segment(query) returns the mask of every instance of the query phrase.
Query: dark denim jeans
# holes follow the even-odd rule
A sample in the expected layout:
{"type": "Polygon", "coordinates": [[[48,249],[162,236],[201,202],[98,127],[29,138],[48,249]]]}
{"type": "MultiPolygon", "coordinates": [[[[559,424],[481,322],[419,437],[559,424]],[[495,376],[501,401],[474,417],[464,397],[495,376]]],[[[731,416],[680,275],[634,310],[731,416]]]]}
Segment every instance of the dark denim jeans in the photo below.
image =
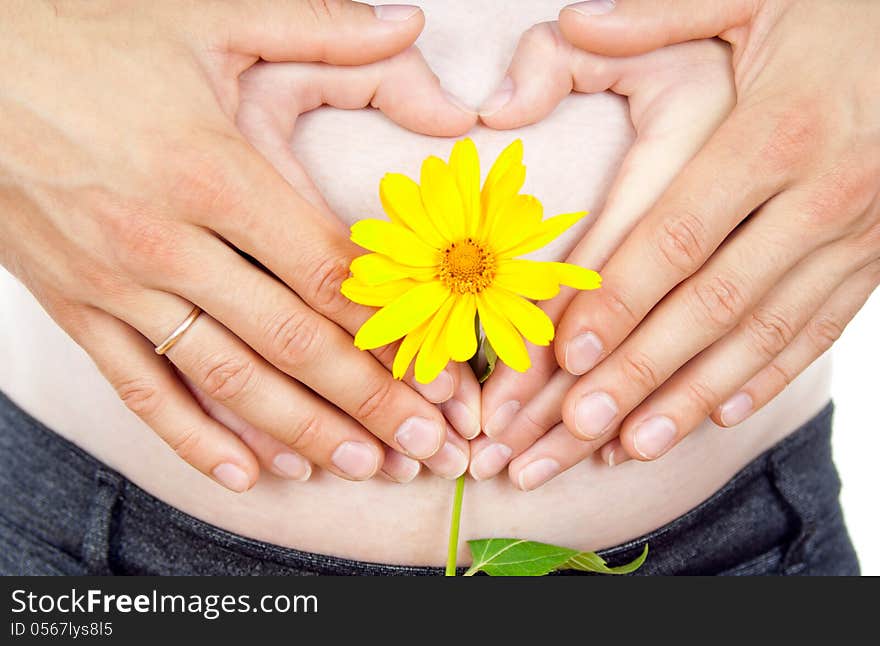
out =
{"type": "MultiPolygon", "coordinates": [[[[89,574],[231,575],[306,575],[329,574],[360,575],[440,575],[439,568],[400,566],[359,562],[279,547],[226,532],[187,515],[158,500],[37,422],[0,394],[0,574],[84,575],[89,574]]],[[[612,565],[633,559],[646,541],[650,544],[650,556],[638,575],[857,575],[860,568],[843,519],[838,499],[840,483],[832,460],[830,442],[832,410],[830,403],[817,417],[753,461],[704,503],[667,525],[637,539],[601,552],[612,565]]]]}

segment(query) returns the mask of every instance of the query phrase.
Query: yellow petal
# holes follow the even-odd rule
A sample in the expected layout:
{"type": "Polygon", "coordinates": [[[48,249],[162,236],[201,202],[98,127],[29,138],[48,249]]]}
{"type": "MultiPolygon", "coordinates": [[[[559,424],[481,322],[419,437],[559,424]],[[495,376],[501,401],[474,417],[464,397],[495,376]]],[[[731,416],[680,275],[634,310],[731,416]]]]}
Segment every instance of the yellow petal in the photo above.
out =
{"type": "Polygon", "coordinates": [[[406,335],[401,343],[392,365],[392,374],[395,379],[403,379],[412,361],[424,340],[431,322],[433,318],[429,318],[418,327],[406,335]]]}
{"type": "Polygon", "coordinates": [[[496,222],[497,226],[492,230],[490,244],[495,249],[508,249],[537,234],[543,219],[543,207],[539,200],[530,195],[516,195],[504,204],[502,212],[497,215],[496,222]]]}
{"type": "Polygon", "coordinates": [[[449,363],[450,355],[443,340],[443,335],[450,312],[455,302],[454,298],[450,296],[433,317],[428,328],[425,338],[415,362],[415,380],[423,384],[431,383],[449,363]]]}
{"type": "Polygon", "coordinates": [[[503,213],[504,205],[518,193],[525,181],[525,168],[522,163],[523,148],[521,140],[516,140],[503,151],[491,168],[483,187],[481,195],[481,204],[482,220],[478,233],[479,237],[487,242],[499,226],[498,220],[503,213]]]}
{"type": "Polygon", "coordinates": [[[421,169],[420,185],[423,204],[436,228],[446,237],[449,242],[454,242],[467,237],[463,207],[456,180],[449,166],[439,158],[432,156],[424,160],[421,169]]]}
{"type": "Polygon", "coordinates": [[[531,236],[511,247],[505,249],[499,248],[497,252],[500,257],[512,258],[526,254],[539,249],[555,239],[587,214],[586,212],[575,213],[558,215],[543,221],[531,236]]]}
{"type": "Polygon", "coordinates": [[[499,263],[494,285],[534,300],[545,300],[555,297],[559,292],[559,278],[551,263],[517,259],[515,260],[504,260],[499,263]]]}
{"type": "Polygon", "coordinates": [[[552,322],[545,312],[529,301],[508,291],[496,287],[488,289],[484,292],[486,299],[495,310],[504,314],[524,337],[534,344],[544,346],[548,345],[554,339],[554,327],[552,322]]]}
{"type": "Polygon", "coordinates": [[[351,240],[365,249],[386,255],[400,263],[417,267],[428,267],[440,265],[440,252],[424,242],[410,230],[396,224],[382,220],[372,219],[367,219],[356,222],[351,228],[351,240]]]}
{"type": "Polygon", "coordinates": [[[410,229],[425,242],[436,249],[442,249],[446,247],[446,242],[431,221],[423,205],[420,190],[418,184],[404,175],[396,173],[389,173],[384,176],[380,183],[380,199],[385,211],[393,222],[410,229]]]}
{"type": "Polygon", "coordinates": [[[499,357],[507,365],[516,371],[523,372],[529,368],[531,364],[527,350],[521,336],[511,322],[502,314],[493,308],[485,297],[485,292],[478,295],[477,300],[479,315],[484,330],[489,341],[499,357]]]}
{"type": "Polygon", "coordinates": [[[474,294],[465,294],[456,297],[446,328],[445,336],[447,349],[452,359],[461,362],[468,361],[477,352],[477,342],[475,326],[476,300],[474,294]]]}
{"type": "Polygon", "coordinates": [[[455,178],[461,197],[465,219],[465,224],[468,236],[477,236],[479,223],[481,218],[480,169],[479,159],[476,147],[469,137],[456,143],[453,148],[449,160],[449,166],[455,178]]]}
{"type": "Polygon", "coordinates": [[[449,290],[442,283],[436,282],[420,283],[377,312],[361,326],[354,339],[355,345],[361,349],[373,349],[387,344],[399,339],[417,327],[435,313],[449,296],[449,290]]]}
{"type": "Polygon", "coordinates": [[[352,275],[365,285],[378,285],[386,282],[409,278],[422,281],[432,280],[436,275],[436,267],[414,267],[398,263],[383,254],[372,253],[355,258],[352,262],[350,268],[352,275]]]}
{"type": "Polygon", "coordinates": [[[599,273],[573,264],[555,262],[551,264],[558,277],[560,284],[566,285],[579,290],[591,290],[601,288],[602,279],[599,273]]]}
{"type": "Polygon", "coordinates": [[[364,305],[378,307],[384,307],[421,283],[410,279],[405,279],[388,282],[378,285],[368,285],[355,278],[349,278],[342,283],[341,293],[353,302],[364,305]]]}

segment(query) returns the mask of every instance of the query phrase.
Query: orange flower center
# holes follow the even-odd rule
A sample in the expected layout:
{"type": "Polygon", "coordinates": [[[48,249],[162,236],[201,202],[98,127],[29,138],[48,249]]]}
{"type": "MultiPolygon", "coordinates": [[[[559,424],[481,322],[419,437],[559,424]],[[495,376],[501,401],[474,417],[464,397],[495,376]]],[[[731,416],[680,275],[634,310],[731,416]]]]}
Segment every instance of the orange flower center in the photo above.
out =
{"type": "Polygon", "coordinates": [[[470,238],[466,239],[452,244],[443,252],[443,258],[440,265],[440,278],[453,293],[462,294],[477,294],[492,284],[496,273],[496,260],[486,247],[470,238]]]}

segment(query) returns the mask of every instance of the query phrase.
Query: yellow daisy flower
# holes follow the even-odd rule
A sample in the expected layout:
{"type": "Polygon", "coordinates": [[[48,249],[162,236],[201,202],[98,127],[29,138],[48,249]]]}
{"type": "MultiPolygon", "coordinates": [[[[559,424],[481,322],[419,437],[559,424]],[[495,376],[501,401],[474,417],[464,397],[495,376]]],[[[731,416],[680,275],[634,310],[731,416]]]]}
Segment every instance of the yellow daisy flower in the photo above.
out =
{"type": "Polygon", "coordinates": [[[455,143],[448,164],[433,155],[422,163],[420,185],[402,174],[388,173],[380,182],[380,200],[390,220],[365,219],[351,226],[351,240],[372,253],[356,258],[351,265],[351,277],[342,284],[342,293],[353,302],[382,308],[361,326],[353,341],[359,349],[370,350],[403,339],[391,368],[395,378],[402,379],[415,357],[415,379],[423,384],[433,381],[450,360],[467,361],[477,352],[478,341],[474,323],[477,312],[487,339],[503,363],[520,372],[531,366],[523,337],[537,345],[549,345],[554,336],[554,325],[546,314],[527,299],[544,300],[558,295],[561,284],[580,289],[598,289],[602,280],[596,272],[566,263],[533,261],[517,258],[548,244],[584,216],[586,212],[560,215],[544,220],[542,205],[535,197],[519,193],[525,179],[522,141],[516,140],[499,155],[480,190],[480,167],[476,147],[469,138],[455,143]]]}

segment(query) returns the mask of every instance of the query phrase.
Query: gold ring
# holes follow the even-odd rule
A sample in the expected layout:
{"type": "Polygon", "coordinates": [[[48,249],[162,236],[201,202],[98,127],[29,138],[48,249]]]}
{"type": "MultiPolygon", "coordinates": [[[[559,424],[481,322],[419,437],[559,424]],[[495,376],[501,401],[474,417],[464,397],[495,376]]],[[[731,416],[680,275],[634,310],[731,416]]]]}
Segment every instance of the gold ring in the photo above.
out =
{"type": "Polygon", "coordinates": [[[202,311],[198,306],[194,306],[193,310],[189,314],[183,322],[161,343],[154,348],[157,355],[164,355],[179,339],[200,315],[202,311]]]}

